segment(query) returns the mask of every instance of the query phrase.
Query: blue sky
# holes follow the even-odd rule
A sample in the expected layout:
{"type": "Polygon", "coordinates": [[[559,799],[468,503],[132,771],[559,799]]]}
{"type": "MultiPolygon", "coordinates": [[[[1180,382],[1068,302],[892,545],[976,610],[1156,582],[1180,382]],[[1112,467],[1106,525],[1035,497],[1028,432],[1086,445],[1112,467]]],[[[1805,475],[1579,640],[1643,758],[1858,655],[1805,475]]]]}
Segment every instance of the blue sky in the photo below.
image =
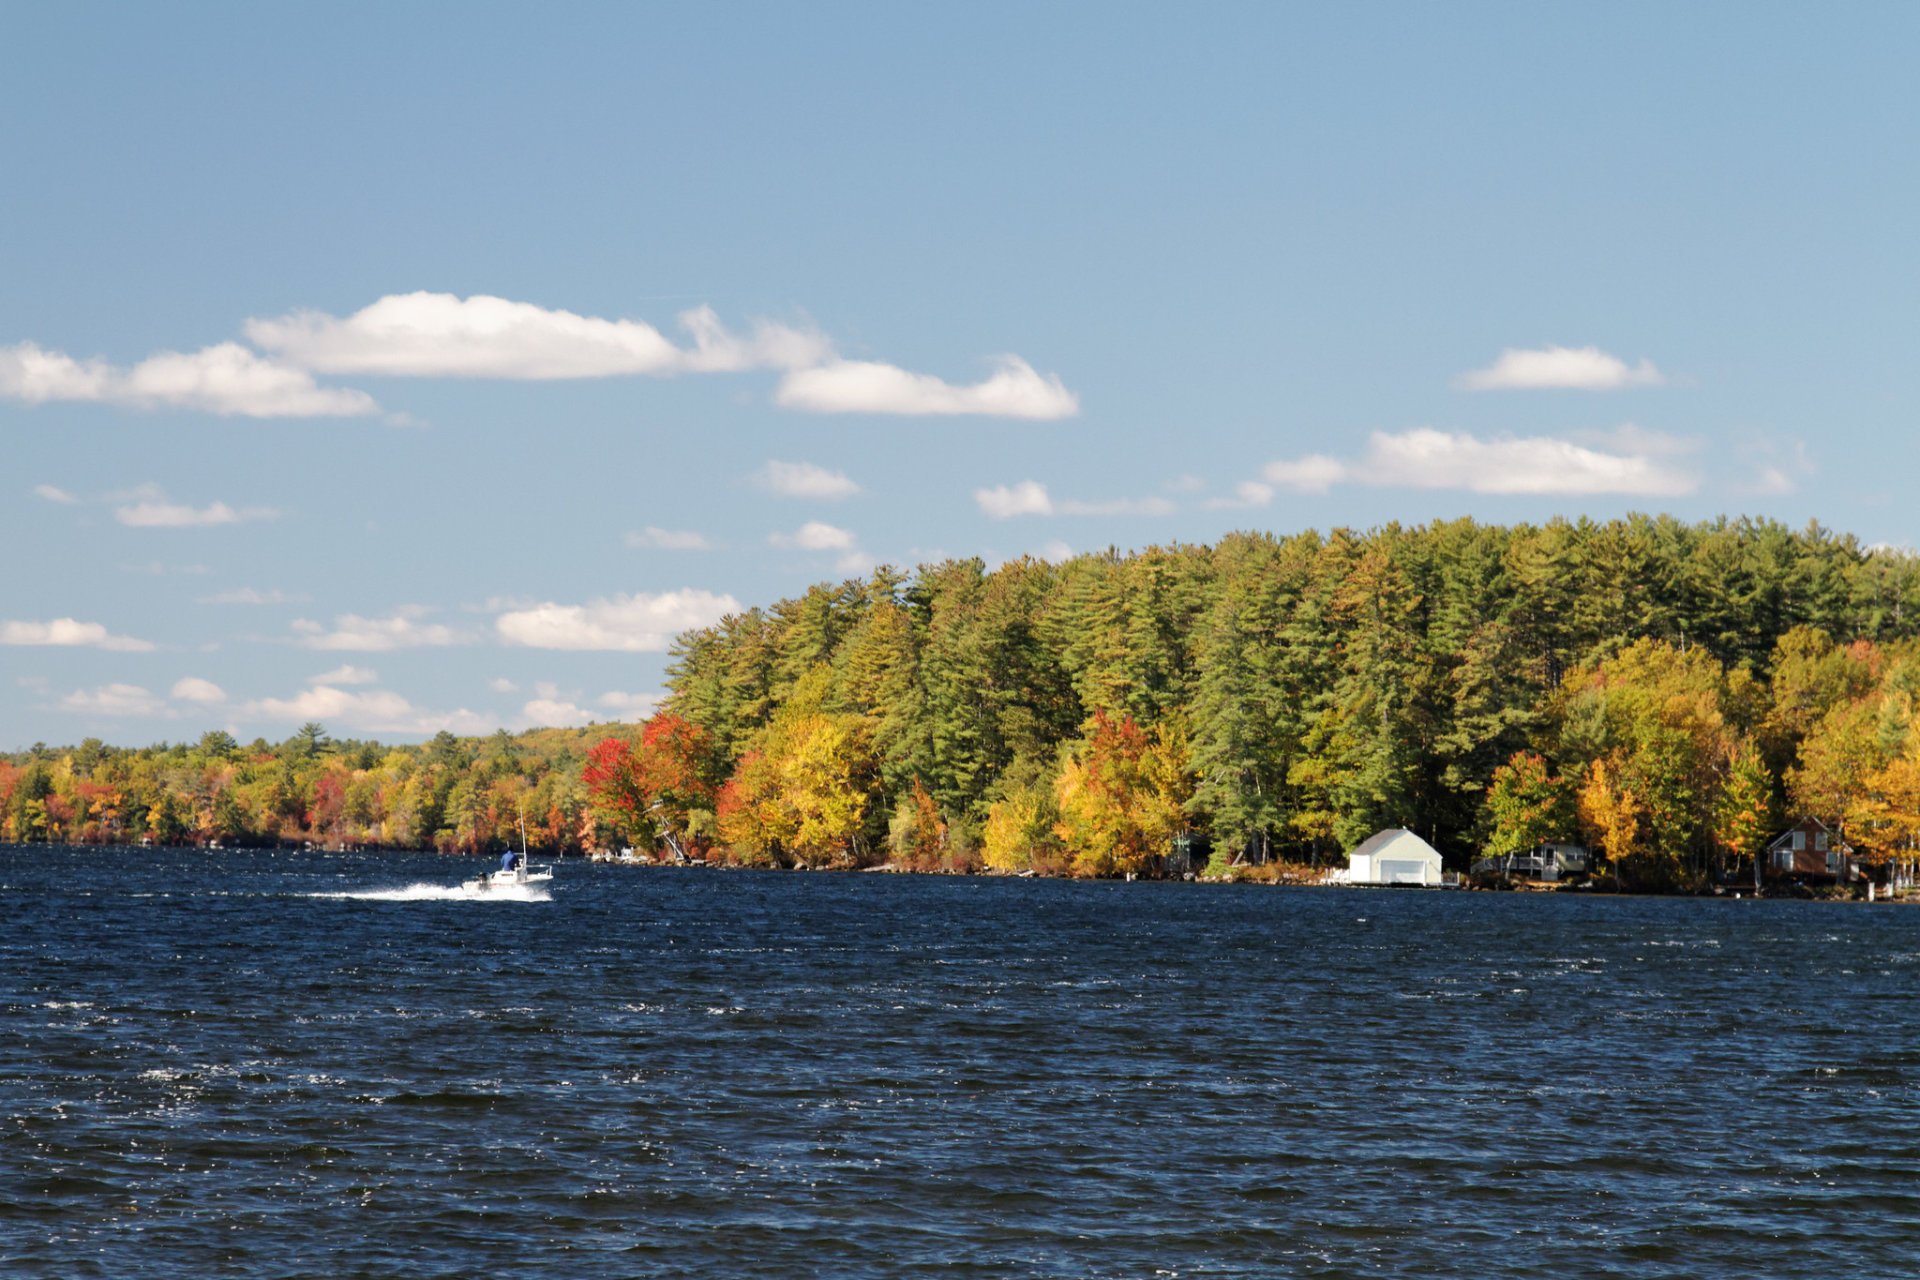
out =
{"type": "Polygon", "coordinates": [[[1872,542],[1913,543],[1911,428],[1920,406],[1914,7],[1903,5],[1027,6],[113,6],[0,4],[0,483],[0,743],[177,740],[216,726],[279,739],[304,720],[383,739],[642,715],[659,691],[671,631],[885,561],[1012,556],[1464,515],[1500,522],[1640,510],[1816,519],[1872,542]]]}

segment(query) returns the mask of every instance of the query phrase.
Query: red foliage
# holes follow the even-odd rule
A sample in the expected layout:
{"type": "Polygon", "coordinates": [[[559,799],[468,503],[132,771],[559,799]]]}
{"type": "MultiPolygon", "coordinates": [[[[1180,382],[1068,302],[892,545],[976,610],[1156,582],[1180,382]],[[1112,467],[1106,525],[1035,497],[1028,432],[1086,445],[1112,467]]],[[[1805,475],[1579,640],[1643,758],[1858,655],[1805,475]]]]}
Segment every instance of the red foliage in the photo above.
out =
{"type": "Polygon", "coordinates": [[[647,792],[670,808],[682,819],[688,809],[713,807],[716,790],[708,779],[712,752],[711,740],[706,731],[677,715],[662,712],[649,720],[643,729],[638,762],[641,780],[647,792]]]}
{"type": "Polygon", "coordinates": [[[646,805],[645,794],[641,787],[638,763],[631,745],[624,739],[609,737],[596,744],[589,752],[581,777],[595,804],[610,810],[634,814],[644,812],[646,805]]]}
{"type": "Polygon", "coordinates": [[[714,808],[717,792],[710,779],[713,757],[710,737],[704,730],[681,717],[662,712],[645,723],[638,748],[621,738],[609,737],[592,747],[581,776],[595,810],[631,844],[652,846],[661,822],[677,836],[686,836],[691,810],[714,808]]]}
{"type": "Polygon", "coordinates": [[[310,832],[329,831],[339,823],[344,810],[346,785],[343,775],[330,770],[318,776],[313,786],[311,806],[306,816],[306,826],[310,832]]]}

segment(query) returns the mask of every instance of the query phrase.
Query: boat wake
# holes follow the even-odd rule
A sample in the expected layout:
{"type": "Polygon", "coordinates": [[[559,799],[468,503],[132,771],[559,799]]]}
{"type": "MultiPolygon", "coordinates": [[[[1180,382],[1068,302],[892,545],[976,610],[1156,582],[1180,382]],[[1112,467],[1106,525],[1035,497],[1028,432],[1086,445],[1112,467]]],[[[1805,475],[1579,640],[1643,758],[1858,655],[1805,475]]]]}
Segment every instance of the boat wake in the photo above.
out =
{"type": "Polygon", "coordinates": [[[341,900],[391,901],[550,902],[552,897],[544,884],[513,884],[477,889],[462,885],[450,885],[428,882],[417,882],[404,887],[374,890],[312,893],[308,897],[341,900]]]}

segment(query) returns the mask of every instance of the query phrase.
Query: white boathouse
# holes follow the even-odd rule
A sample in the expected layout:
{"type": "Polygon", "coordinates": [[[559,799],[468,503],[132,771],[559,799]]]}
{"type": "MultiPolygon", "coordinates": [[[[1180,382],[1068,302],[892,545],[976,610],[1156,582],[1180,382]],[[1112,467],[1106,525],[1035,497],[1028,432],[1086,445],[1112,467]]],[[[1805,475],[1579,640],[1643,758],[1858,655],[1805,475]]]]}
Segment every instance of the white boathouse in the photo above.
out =
{"type": "Polygon", "coordinates": [[[1438,886],[1443,883],[1441,855],[1427,842],[1407,829],[1387,829],[1376,833],[1349,853],[1348,883],[1359,885],[1421,885],[1438,886]]]}

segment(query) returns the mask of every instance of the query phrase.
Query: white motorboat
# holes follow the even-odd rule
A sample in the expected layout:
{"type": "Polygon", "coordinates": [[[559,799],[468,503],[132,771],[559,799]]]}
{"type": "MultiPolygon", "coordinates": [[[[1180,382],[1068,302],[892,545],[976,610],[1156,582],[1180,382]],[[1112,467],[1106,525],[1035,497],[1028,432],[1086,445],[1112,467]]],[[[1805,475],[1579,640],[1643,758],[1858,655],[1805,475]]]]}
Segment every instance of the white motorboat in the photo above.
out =
{"type": "Polygon", "coordinates": [[[503,867],[465,882],[463,887],[473,891],[481,892],[518,887],[553,880],[552,865],[532,866],[526,862],[523,854],[515,853],[512,867],[503,867]]]}
{"type": "Polygon", "coordinates": [[[524,816],[522,812],[519,823],[522,840],[520,850],[510,850],[502,856],[500,868],[464,882],[464,888],[470,891],[485,892],[516,888],[553,880],[552,864],[537,866],[530,865],[527,856],[524,816]]]}

